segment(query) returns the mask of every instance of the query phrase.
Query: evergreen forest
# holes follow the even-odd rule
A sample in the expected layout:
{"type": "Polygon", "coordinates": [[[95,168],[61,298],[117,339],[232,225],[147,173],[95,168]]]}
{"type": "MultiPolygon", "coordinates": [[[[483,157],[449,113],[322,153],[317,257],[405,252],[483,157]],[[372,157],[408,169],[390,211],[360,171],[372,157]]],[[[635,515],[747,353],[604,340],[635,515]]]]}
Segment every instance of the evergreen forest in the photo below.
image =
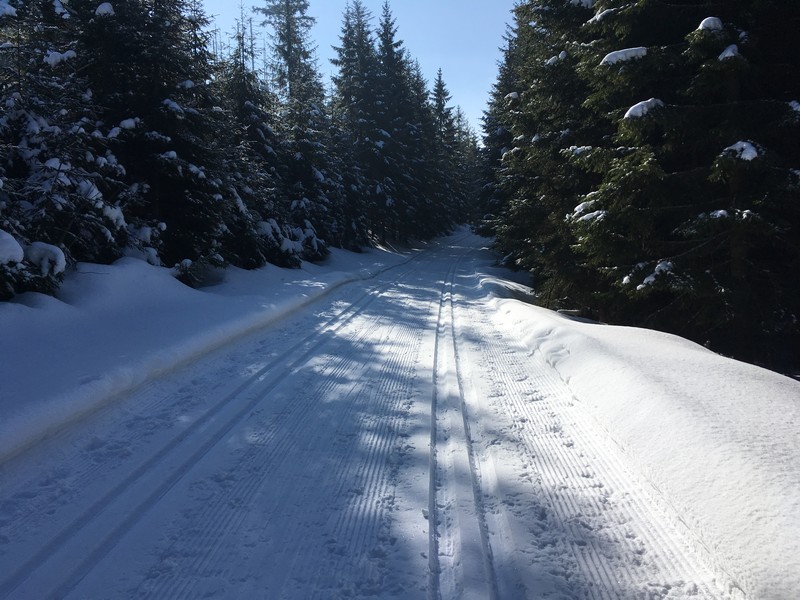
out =
{"type": "Polygon", "coordinates": [[[55,293],[68,267],[79,262],[109,263],[123,256],[137,256],[174,270],[176,276],[190,285],[201,284],[209,269],[231,265],[249,269],[269,263],[287,267],[325,258],[332,246],[356,250],[374,242],[429,238],[448,232],[461,220],[480,187],[478,139],[459,109],[453,107],[441,71],[431,88],[401,39],[388,2],[380,15],[372,15],[359,0],[350,1],[343,16],[331,90],[322,80],[309,34],[313,21],[307,0],[267,0],[250,15],[243,14],[233,39],[218,45],[200,0],[0,0],[0,273],[0,300],[28,291],[55,293]]]}
{"type": "Polygon", "coordinates": [[[356,250],[377,242],[432,238],[469,219],[495,243],[506,264],[530,273],[537,303],[606,323],[639,326],[675,333],[725,354],[788,372],[800,367],[800,56],[793,37],[800,31],[800,3],[783,0],[518,0],[511,17],[479,139],[451,98],[442,72],[430,84],[401,38],[388,1],[375,16],[358,0],[351,0],[344,11],[331,84],[324,81],[315,57],[308,0],[264,0],[252,15],[243,14],[233,38],[216,44],[200,0],[0,0],[0,301],[30,290],[55,294],[69,265],[137,256],[169,268],[185,283],[199,286],[210,269],[231,265],[252,270],[268,263],[289,267],[325,258],[332,246],[356,250]]]}
{"type": "Polygon", "coordinates": [[[503,47],[503,57],[484,122],[485,184],[481,192],[482,230],[493,235],[507,262],[532,273],[539,302],[549,308],[575,311],[584,316],[609,323],[640,326],[676,333],[723,353],[795,373],[800,363],[800,58],[795,37],[800,30],[800,3],[781,0],[531,0],[518,2],[503,47]]]}

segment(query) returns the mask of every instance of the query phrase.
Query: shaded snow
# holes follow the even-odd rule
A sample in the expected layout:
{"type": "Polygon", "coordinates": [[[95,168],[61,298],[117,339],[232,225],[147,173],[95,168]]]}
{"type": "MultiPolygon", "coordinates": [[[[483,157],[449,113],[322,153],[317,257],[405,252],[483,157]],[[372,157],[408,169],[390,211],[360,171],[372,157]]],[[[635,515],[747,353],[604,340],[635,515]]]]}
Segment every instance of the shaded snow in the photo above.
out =
{"type": "Polygon", "coordinates": [[[1,229],[0,230],[0,265],[11,263],[21,263],[24,257],[24,252],[21,246],[12,235],[1,229]]]}
{"type": "Polygon", "coordinates": [[[52,274],[56,275],[64,272],[66,267],[66,260],[63,252],[59,247],[42,242],[37,241],[24,248],[25,259],[38,266],[42,275],[45,276],[52,274]]]}
{"type": "Polygon", "coordinates": [[[719,55],[718,59],[721,61],[733,58],[739,56],[738,46],[735,44],[731,44],[719,55]]]}
{"type": "Polygon", "coordinates": [[[0,17],[5,16],[17,16],[16,9],[8,4],[7,0],[0,0],[0,17]]]}
{"type": "MultiPolygon", "coordinates": [[[[457,307],[472,310],[488,323],[485,329],[476,328],[461,340],[464,351],[451,361],[464,363],[464,388],[487,393],[467,395],[472,416],[484,413],[472,432],[478,459],[494,448],[512,448],[508,441],[515,431],[529,431],[537,449],[549,439],[565,455],[576,440],[560,436],[560,422],[525,423],[526,406],[542,405],[547,389],[533,384],[553,378],[565,391],[566,406],[574,417],[589,420],[627,461],[623,470],[632,469],[651,486],[644,497],[625,484],[594,487],[608,504],[597,505],[594,525],[621,499],[653,503],[668,524],[686,534],[674,543],[707,558],[721,584],[734,598],[795,598],[800,590],[800,471],[800,383],[768,371],[719,356],[681,338],[649,330],[581,323],[516,300],[476,297],[474,291],[492,277],[485,274],[487,266],[476,262],[463,265],[461,271],[482,280],[478,286],[468,277],[448,291],[457,307]],[[476,405],[477,401],[510,398],[529,383],[532,394],[520,396],[512,429],[502,430],[488,404],[476,405]],[[486,386],[467,360],[486,348],[487,364],[499,377],[494,387],[486,386]],[[530,371],[512,368],[511,358],[536,364],[530,371]],[[525,384],[526,375],[540,371],[547,376],[525,384]],[[518,350],[508,339],[520,342],[518,350]],[[471,294],[464,302],[465,289],[471,294]]],[[[221,273],[218,285],[198,290],[185,287],[172,278],[169,270],[149,266],[143,261],[125,258],[110,266],[81,264],[67,276],[58,300],[38,294],[24,294],[13,302],[0,304],[0,329],[12,350],[0,363],[0,459],[40,439],[53,429],[107,403],[121,393],[303,307],[309,309],[306,324],[320,323],[317,308],[306,305],[345,283],[367,278],[410,257],[372,250],[357,255],[335,249],[325,266],[304,264],[301,270],[286,270],[271,266],[248,272],[232,268],[221,273]]],[[[498,481],[513,485],[513,504],[490,504],[485,515],[490,526],[510,505],[524,524],[539,528],[495,527],[497,548],[509,548],[501,543],[522,534],[531,534],[535,545],[526,545],[515,561],[500,563],[508,566],[524,565],[525,569],[507,571],[525,577],[538,566],[532,563],[558,553],[560,544],[545,527],[545,514],[532,513],[538,502],[536,494],[515,493],[531,489],[519,483],[537,478],[537,470],[526,463],[519,473],[508,468],[542,453],[524,455],[525,444],[519,443],[510,462],[481,460],[479,484],[489,502],[502,497],[492,485],[498,481]]],[[[376,381],[383,362],[402,357],[396,331],[406,331],[412,340],[428,334],[431,349],[390,372],[392,385],[386,394],[370,393],[376,404],[393,395],[416,402],[418,397],[394,392],[399,370],[416,373],[430,382],[431,371],[421,361],[437,352],[433,339],[436,320],[408,323],[414,316],[402,294],[375,294],[386,301],[369,304],[372,317],[389,322],[399,317],[406,329],[380,329],[375,339],[374,363],[361,371],[341,370],[330,383],[344,386],[350,376],[359,381],[376,381]]],[[[316,402],[297,424],[313,433],[351,434],[359,437],[361,454],[378,447],[367,439],[384,439],[385,433],[373,423],[361,419],[352,430],[331,426],[329,406],[316,402]]],[[[201,581],[196,567],[197,547],[192,545],[185,556],[179,556],[177,543],[166,528],[155,528],[138,535],[165,538],[157,563],[171,568],[172,561],[192,561],[191,576],[208,596],[223,594],[214,570],[214,582],[201,581]]],[[[642,594],[614,594],[616,580],[597,584],[598,596],[672,598],[707,597],[689,580],[660,581],[642,594]]],[[[236,422],[247,421],[252,443],[241,447],[232,442],[230,450],[248,457],[262,446],[271,427],[283,428],[282,411],[272,420],[264,416],[263,429],[256,413],[248,409],[236,422]]],[[[588,548],[613,555],[614,545],[605,546],[601,532],[591,529],[593,514],[579,512],[554,533],[560,536],[575,531],[588,548]]],[[[424,453],[432,439],[423,426],[430,426],[431,413],[420,410],[419,441],[410,437],[403,463],[422,453],[422,470],[413,472],[424,489],[427,482],[444,483],[446,479],[430,480],[426,470],[432,465],[424,453]]],[[[418,266],[444,273],[451,263],[436,254],[437,249],[471,243],[477,251],[487,240],[446,240],[431,244],[432,257],[420,256],[418,266]]],[[[296,500],[293,516],[302,516],[314,530],[346,513],[342,511],[314,513],[319,522],[304,514],[306,500],[299,495],[285,504],[287,511],[296,500]]],[[[203,550],[223,554],[244,547],[240,537],[225,547],[207,536],[209,522],[199,519],[192,522],[202,533],[203,550]]],[[[613,535],[645,556],[648,547],[628,532],[629,520],[606,521],[613,535]]],[[[239,517],[238,503],[215,502],[214,488],[197,487],[198,504],[221,506],[223,516],[239,517]]],[[[592,479],[596,465],[582,452],[575,463],[583,470],[567,474],[579,482],[592,479]]],[[[265,541],[263,512],[255,512],[234,531],[252,531],[265,541]]],[[[567,477],[556,477],[551,494],[569,502],[567,477]]],[[[231,578],[227,595],[253,596],[245,582],[231,578]]],[[[346,464],[332,436],[322,447],[325,456],[346,464]]],[[[290,460],[284,484],[297,484],[301,463],[290,460]]],[[[402,533],[418,537],[422,551],[429,550],[427,528],[402,533]]],[[[467,498],[474,498],[467,464],[455,479],[466,483],[467,498]]],[[[575,598],[570,587],[560,587],[546,597],[575,598]]],[[[391,522],[409,523],[409,511],[394,511],[391,522]]],[[[261,345],[252,360],[266,361],[270,346],[261,345]]],[[[452,384],[457,399],[461,376],[434,380],[452,384]]],[[[376,513],[382,494],[375,504],[364,505],[363,513],[376,513]]],[[[219,439],[227,446],[235,438],[227,429],[219,439]]],[[[372,342],[370,338],[353,337],[359,341],[357,353],[372,342]]],[[[160,496],[157,486],[145,487],[147,498],[160,496]]],[[[177,408],[174,414],[186,419],[194,409],[177,408]]],[[[200,383],[217,393],[221,380],[200,383]]],[[[253,482],[255,470],[243,471],[242,481],[253,482]]],[[[220,532],[229,531],[231,519],[220,520],[220,532]]],[[[401,597],[423,596],[406,586],[401,597]]],[[[350,533],[341,527],[339,543],[345,544],[350,533]]],[[[374,500],[361,486],[353,494],[374,500]]],[[[440,467],[450,457],[443,443],[440,467]]],[[[456,558],[471,559],[454,544],[456,558]]],[[[457,430],[442,430],[444,443],[457,430]]],[[[329,464],[310,461],[321,473],[329,464]]],[[[277,489],[281,499],[292,490],[288,487],[277,489]]],[[[400,582],[409,581],[421,571],[415,568],[407,577],[400,582]]],[[[354,528],[360,537],[369,537],[367,529],[354,528]]],[[[233,486],[236,476],[216,482],[233,486]]],[[[172,422],[171,439],[182,431],[172,422]]],[[[637,566],[621,557],[617,562],[632,568],[637,566]]],[[[334,330],[333,340],[350,339],[334,330]]],[[[535,592],[547,591],[547,577],[535,592]]],[[[391,489],[404,489],[393,477],[391,489]]],[[[372,597],[385,590],[369,587],[372,597]]],[[[452,423],[466,422],[458,412],[452,423]]],[[[230,374],[241,366],[231,360],[230,374]]],[[[553,563],[562,571],[569,562],[553,563]]],[[[278,546],[270,556],[276,556],[285,548],[278,546]]],[[[471,321],[453,321],[459,328],[471,321]]],[[[19,496],[20,503],[29,503],[28,496],[19,496]]],[[[124,576],[141,576],[130,569],[124,576]]],[[[103,528],[102,536],[117,530],[103,528]]],[[[508,593],[501,598],[525,597],[508,593]]],[[[300,438],[290,437],[288,448],[300,438]]],[[[607,468],[623,468],[621,461],[607,468]]],[[[441,553],[442,563],[451,555],[441,553]]],[[[489,594],[468,596],[485,599],[489,594]]],[[[226,566],[223,559],[213,564],[226,566]]]]}
{"type": "Polygon", "coordinates": [[[635,47],[633,48],[623,49],[609,53],[601,60],[600,65],[612,65],[618,63],[641,58],[647,55],[647,47],[635,47]]]}
{"type": "Polygon", "coordinates": [[[95,12],[95,16],[114,16],[115,12],[112,4],[108,2],[104,2],[98,6],[95,12]]]}
{"type": "Polygon", "coordinates": [[[68,50],[63,53],[56,51],[50,51],[45,55],[44,60],[45,63],[52,67],[54,67],[64,61],[71,59],[76,58],[76,53],[72,50],[68,50]]]}
{"type": "Polygon", "coordinates": [[[722,152],[725,154],[732,154],[736,156],[736,158],[746,161],[751,161],[759,156],[758,150],[756,148],[751,142],[745,141],[740,141],[728,147],[722,152]]]}

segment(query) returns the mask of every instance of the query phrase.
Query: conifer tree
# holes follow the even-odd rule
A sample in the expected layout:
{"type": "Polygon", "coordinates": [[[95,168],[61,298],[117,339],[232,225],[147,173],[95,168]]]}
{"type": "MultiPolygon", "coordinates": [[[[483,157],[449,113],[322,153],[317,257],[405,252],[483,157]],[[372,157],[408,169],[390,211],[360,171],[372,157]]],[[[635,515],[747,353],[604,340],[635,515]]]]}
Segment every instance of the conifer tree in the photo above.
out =
{"type": "Polygon", "coordinates": [[[781,343],[797,347],[800,304],[796,273],[798,246],[793,240],[798,226],[797,133],[798,60],[786,31],[798,22],[800,9],[778,2],[681,3],[604,1],[599,3],[541,0],[520,3],[515,10],[516,89],[505,95],[513,138],[497,172],[507,201],[496,227],[499,247],[511,254],[518,265],[533,272],[543,302],[550,306],[584,307],[604,319],[675,331],[725,352],[776,364],[799,360],[773,351],[781,343]]]}
{"type": "Polygon", "coordinates": [[[0,122],[0,143],[3,149],[0,165],[0,228],[26,251],[23,261],[4,268],[0,285],[0,298],[28,290],[55,291],[67,263],[79,261],[109,261],[120,256],[127,242],[127,226],[122,208],[125,204],[125,195],[119,180],[123,170],[108,153],[104,132],[98,121],[98,109],[83,71],[92,58],[83,54],[76,42],[83,24],[79,13],[59,2],[32,1],[9,6],[0,17],[0,29],[5,42],[0,50],[0,103],[5,107],[0,122]]]}
{"type": "Polygon", "coordinates": [[[381,145],[386,139],[377,126],[377,110],[374,90],[377,82],[378,64],[371,24],[371,14],[360,0],[355,0],[345,8],[339,47],[335,48],[337,57],[331,61],[339,70],[333,77],[334,89],[333,108],[338,126],[341,130],[341,142],[351,147],[353,159],[360,169],[359,182],[363,186],[359,191],[367,223],[374,236],[384,239],[389,235],[389,221],[393,204],[393,190],[384,188],[385,180],[382,175],[383,165],[381,145]]]}

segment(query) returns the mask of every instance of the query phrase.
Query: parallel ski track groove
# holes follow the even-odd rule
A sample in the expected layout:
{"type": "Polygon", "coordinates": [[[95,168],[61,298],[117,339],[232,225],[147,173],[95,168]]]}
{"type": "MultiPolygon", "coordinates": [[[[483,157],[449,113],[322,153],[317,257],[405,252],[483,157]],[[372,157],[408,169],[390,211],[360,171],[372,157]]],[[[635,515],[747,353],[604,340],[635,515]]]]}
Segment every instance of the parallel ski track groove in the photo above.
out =
{"type": "Polygon", "coordinates": [[[465,440],[470,476],[470,484],[479,533],[483,565],[490,600],[497,600],[498,589],[481,487],[481,480],[470,431],[469,416],[464,395],[463,376],[459,371],[459,359],[455,323],[455,310],[454,306],[455,280],[466,253],[461,253],[451,266],[445,278],[441,293],[437,318],[434,348],[433,383],[433,395],[431,413],[431,432],[429,500],[429,595],[430,600],[450,600],[442,598],[441,581],[442,570],[439,557],[441,551],[439,537],[446,534],[450,526],[448,516],[442,514],[437,501],[439,487],[443,484],[439,472],[438,447],[439,427],[437,422],[440,400],[438,390],[441,352],[453,351],[455,377],[458,388],[458,410],[464,429],[465,440]],[[452,348],[441,348],[447,333],[450,338],[452,348]]]}
{"type": "Polygon", "coordinates": [[[485,571],[488,579],[490,600],[498,600],[498,583],[486,517],[486,511],[481,484],[481,477],[473,440],[469,418],[469,411],[466,400],[464,378],[462,368],[463,360],[459,353],[454,299],[455,293],[455,276],[462,260],[459,260],[453,277],[449,283],[449,289],[448,306],[450,314],[450,328],[458,387],[461,413],[465,434],[470,471],[471,483],[481,539],[485,571]]]}
{"type": "MultiPolygon", "coordinates": [[[[603,588],[593,585],[587,589],[592,598],[619,598],[615,590],[616,575],[593,539],[588,540],[570,517],[584,514],[586,507],[597,514],[613,514],[617,523],[631,523],[636,526],[636,538],[645,541],[644,549],[667,549],[668,559],[662,552],[646,558],[663,575],[669,575],[672,583],[680,580],[680,575],[692,575],[696,570],[680,548],[673,541],[675,532],[665,530],[662,522],[643,504],[639,493],[625,494],[623,499],[601,504],[596,497],[596,490],[588,481],[599,479],[605,488],[614,491],[635,485],[638,493],[642,487],[632,474],[607,457],[614,451],[585,419],[577,408],[569,405],[575,402],[562,381],[548,374],[549,365],[541,363],[542,371],[536,379],[537,386],[531,391],[532,381],[523,381],[526,374],[515,359],[509,362],[491,336],[486,336],[486,350],[493,361],[503,361],[507,368],[503,373],[503,384],[512,392],[505,395],[506,412],[512,417],[515,412],[547,432],[561,420],[547,414],[551,407],[574,420],[575,440],[592,453],[591,460],[596,472],[590,474],[576,449],[567,446],[562,436],[553,442],[551,433],[541,439],[527,427],[516,427],[532,465],[541,465],[540,475],[546,478],[544,490],[551,506],[568,529],[573,541],[568,542],[576,559],[590,574],[586,581],[603,582],[603,588]],[[582,507],[574,493],[568,493],[562,500],[551,489],[566,478],[585,494],[580,499],[589,505],[582,507]],[[522,399],[531,392],[546,392],[551,400],[531,403],[522,399]]],[[[630,584],[648,580],[644,565],[636,577],[630,570],[627,561],[618,561],[630,584]]],[[[641,549],[612,532],[610,540],[619,544],[632,554],[640,554],[641,549]]],[[[700,591],[710,598],[719,596],[703,584],[700,591]]],[[[514,356],[527,354],[523,347],[515,347],[514,356]]]]}
{"type": "MultiPolygon", "coordinates": [[[[163,447],[153,454],[127,477],[113,487],[89,508],[63,528],[0,584],[0,598],[6,598],[29,579],[37,569],[58,552],[80,531],[95,520],[112,504],[156,466],[166,460],[175,449],[208,424],[230,404],[250,388],[262,383],[270,372],[278,371],[281,364],[289,364],[291,356],[299,351],[303,353],[290,364],[302,364],[325,342],[324,335],[336,332],[365,310],[380,294],[379,290],[388,288],[388,284],[382,283],[367,291],[354,303],[335,315],[314,331],[294,344],[281,356],[271,361],[212,407],[163,447]]],[[[56,592],[56,596],[64,596],[74,589],[91,569],[117,542],[120,536],[126,532],[201,458],[214,446],[249,412],[258,404],[262,395],[278,385],[283,376],[270,380],[259,393],[222,426],[181,465],[116,527],[103,540],[63,581],[56,592]]],[[[410,266],[402,276],[406,276],[414,271],[410,266]]],[[[406,266],[414,262],[414,258],[398,266],[406,266]]]]}
{"type": "MultiPolygon", "coordinates": [[[[269,476],[285,467],[281,458],[290,455],[289,451],[301,437],[308,416],[320,405],[319,400],[325,398],[333,388],[338,377],[352,372],[356,361],[351,357],[334,357],[334,363],[326,376],[318,379],[324,382],[310,398],[291,395],[292,400],[270,422],[270,435],[251,448],[237,463],[234,473],[248,471],[251,465],[266,465],[257,477],[245,476],[234,481],[244,481],[245,485],[235,485],[219,498],[213,507],[203,513],[198,520],[204,523],[214,523],[214,527],[203,528],[205,543],[201,542],[198,546],[209,548],[209,552],[202,556],[189,568],[185,569],[187,589],[172,589],[168,587],[171,581],[165,578],[164,585],[153,591],[153,595],[163,597],[191,597],[191,583],[196,582],[197,573],[202,573],[225,550],[218,544],[209,543],[225,532],[238,531],[238,526],[248,517],[244,513],[228,510],[231,498],[246,500],[257,493],[269,476]]],[[[298,499],[309,499],[331,476],[335,482],[343,482],[342,469],[349,465],[353,447],[341,455],[339,462],[330,473],[320,474],[320,478],[309,479],[304,485],[294,487],[282,496],[272,513],[298,499]]],[[[348,342],[355,345],[367,338],[378,326],[379,320],[375,320],[368,328],[351,332],[348,342]]],[[[346,409],[338,412],[336,422],[346,421],[355,406],[350,402],[346,409]]],[[[328,438],[314,439],[314,448],[326,447],[328,438]]],[[[292,468],[299,471],[299,465],[292,468]]]]}

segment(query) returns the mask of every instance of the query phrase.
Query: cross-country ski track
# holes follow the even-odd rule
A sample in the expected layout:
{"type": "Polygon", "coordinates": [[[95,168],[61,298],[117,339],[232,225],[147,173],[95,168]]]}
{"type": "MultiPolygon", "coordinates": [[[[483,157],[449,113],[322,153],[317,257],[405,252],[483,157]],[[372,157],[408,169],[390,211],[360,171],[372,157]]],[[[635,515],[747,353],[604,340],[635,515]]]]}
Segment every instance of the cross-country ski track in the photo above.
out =
{"type": "Polygon", "coordinates": [[[462,231],[370,279],[347,284],[279,321],[141,387],[0,465],[0,599],[254,598],[273,599],[399,598],[420,599],[597,599],[726,598],[736,591],[697,535],[574,394],[567,381],[509,325],[505,327],[492,307],[482,266],[487,263],[486,241],[462,231]]]}

